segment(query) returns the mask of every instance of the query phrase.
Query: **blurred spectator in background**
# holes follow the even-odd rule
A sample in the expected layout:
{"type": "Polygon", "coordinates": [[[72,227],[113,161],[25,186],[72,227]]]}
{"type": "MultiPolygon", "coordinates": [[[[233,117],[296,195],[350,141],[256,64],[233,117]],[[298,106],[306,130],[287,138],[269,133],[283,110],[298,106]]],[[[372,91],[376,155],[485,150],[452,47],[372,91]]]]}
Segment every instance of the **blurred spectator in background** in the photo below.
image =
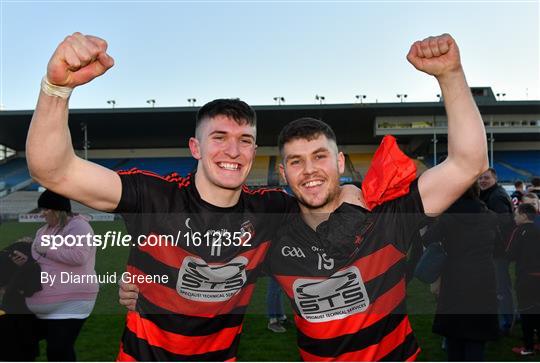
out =
{"type": "Polygon", "coordinates": [[[4,249],[0,253],[0,361],[34,361],[39,354],[39,329],[36,317],[28,309],[25,302],[25,298],[33,294],[41,289],[39,265],[29,257],[32,243],[32,237],[26,237],[18,240],[4,249]]]}
{"type": "Polygon", "coordinates": [[[513,352],[521,356],[533,355],[535,348],[540,350],[540,344],[534,345],[534,336],[535,332],[540,335],[540,230],[534,225],[533,220],[538,213],[532,205],[523,203],[517,209],[515,215],[515,221],[518,226],[514,232],[507,252],[510,259],[516,263],[516,283],[515,287],[521,319],[524,346],[512,348],[513,352]]]}
{"type": "Polygon", "coordinates": [[[534,193],[526,193],[522,198],[522,203],[525,204],[529,204],[533,206],[536,211],[536,215],[534,220],[534,224],[539,228],[540,228],[540,200],[538,196],[534,193]]]}
{"type": "Polygon", "coordinates": [[[520,204],[525,191],[525,186],[523,182],[524,181],[519,180],[514,183],[515,191],[512,193],[511,198],[513,205],[516,206],[520,204]]]}
{"type": "Polygon", "coordinates": [[[509,262],[506,257],[505,252],[508,241],[514,228],[513,213],[513,205],[509,197],[504,188],[497,183],[497,175],[495,169],[489,168],[480,176],[478,180],[481,191],[480,195],[480,199],[486,204],[487,208],[497,213],[497,225],[501,233],[502,238],[502,242],[495,246],[494,254],[495,262],[495,271],[497,283],[497,296],[499,307],[499,325],[502,334],[506,335],[510,334],[514,320],[514,306],[512,294],[512,286],[509,271],[509,262]]]}
{"type": "Polygon", "coordinates": [[[536,176],[531,179],[531,184],[532,184],[528,189],[527,191],[535,194],[540,198],[540,177],[538,176],[536,176]]]}
{"type": "Polygon", "coordinates": [[[76,361],[74,346],[76,340],[85,321],[93,309],[99,288],[94,270],[96,247],[83,243],[82,246],[77,244],[70,246],[66,244],[53,248],[44,244],[42,237],[46,235],[51,236],[80,236],[93,235],[93,231],[87,220],[81,216],[72,214],[70,200],[48,190],[41,194],[38,201],[38,205],[47,223],[37,231],[32,247],[31,255],[41,268],[41,273],[51,277],[55,276],[55,280],[49,279],[49,283],[42,283],[42,290],[25,299],[28,307],[39,319],[47,345],[47,357],[49,361],[76,361]],[[71,276],[86,280],[61,281],[62,273],[67,273],[71,276]]]}
{"type": "Polygon", "coordinates": [[[479,198],[479,188],[476,183],[447,210],[428,230],[424,237],[425,241],[441,241],[447,255],[441,275],[436,314],[433,323],[433,332],[446,337],[446,347],[449,361],[483,361],[486,341],[498,339],[499,333],[495,271],[493,260],[494,249],[500,238],[500,234],[496,226],[497,222],[497,215],[489,210],[479,198]]]}

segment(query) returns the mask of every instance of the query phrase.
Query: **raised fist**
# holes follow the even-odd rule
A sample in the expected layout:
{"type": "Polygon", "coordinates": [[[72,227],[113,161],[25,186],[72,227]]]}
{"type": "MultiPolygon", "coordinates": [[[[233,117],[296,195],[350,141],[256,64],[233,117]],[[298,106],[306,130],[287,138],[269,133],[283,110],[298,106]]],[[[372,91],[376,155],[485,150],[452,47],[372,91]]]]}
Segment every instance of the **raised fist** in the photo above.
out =
{"type": "Polygon", "coordinates": [[[86,35],[77,32],[67,37],[60,43],[50,60],[47,69],[47,78],[50,83],[54,85],[68,87],[72,88],[89,82],[93,79],[101,75],[114,65],[114,60],[106,53],[107,47],[106,41],[97,37],[86,35]]]}
{"type": "Polygon", "coordinates": [[[461,64],[458,46],[452,37],[448,34],[443,34],[439,36],[429,37],[421,41],[417,41],[413,43],[407,55],[408,61],[417,69],[433,76],[440,77],[461,70],[461,64]]]}

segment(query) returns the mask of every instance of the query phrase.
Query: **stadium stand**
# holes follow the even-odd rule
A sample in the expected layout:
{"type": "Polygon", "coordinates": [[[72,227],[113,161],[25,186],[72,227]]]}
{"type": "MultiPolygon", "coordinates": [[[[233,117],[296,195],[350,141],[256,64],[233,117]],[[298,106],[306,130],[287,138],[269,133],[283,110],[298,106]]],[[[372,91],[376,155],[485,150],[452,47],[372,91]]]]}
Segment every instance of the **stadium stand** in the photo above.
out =
{"type": "Polygon", "coordinates": [[[494,154],[495,166],[498,173],[503,172],[503,168],[510,170],[512,173],[505,173],[505,179],[499,178],[501,180],[510,182],[519,179],[530,179],[531,176],[540,175],[540,151],[496,151],[494,154]]]}
{"type": "Polygon", "coordinates": [[[371,161],[373,157],[373,153],[355,153],[347,155],[350,161],[350,165],[352,169],[352,174],[356,175],[358,180],[358,178],[363,179],[370,165],[371,161]]]}
{"type": "Polygon", "coordinates": [[[39,196],[39,192],[35,191],[19,191],[10,194],[0,200],[0,215],[12,215],[22,213],[27,213],[35,209],[37,204],[37,200],[39,196]]]}
{"type": "Polygon", "coordinates": [[[247,184],[255,186],[265,186],[269,184],[268,178],[269,174],[269,170],[270,158],[269,156],[257,156],[254,161],[252,167],[251,171],[248,177],[247,184]]]}
{"type": "MultiPolygon", "coordinates": [[[[346,167],[341,182],[361,181],[369,166],[374,151],[384,135],[389,134],[396,136],[402,149],[415,160],[419,174],[433,165],[433,152],[438,156],[446,153],[447,143],[446,135],[447,129],[443,102],[434,102],[407,102],[348,104],[266,105],[254,106],[258,119],[258,154],[247,182],[251,186],[274,186],[284,184],[279,175],[279,153],[275,145],[279,130],[289,121],[301,117],[314,117],[323,120],[332,126],[346,154],[346,167]]],[[[126,170],[134,167],[165,175],[175,172],[184,176],[195,168],[196,162],[185,147],[192,135],[196,110],[194,107],[158,107],[154,108],[110,109],[71,109],[69,123],[74,147],[80,155],[86,152],[91,160],[113,170],[126,170]],[[88,125],[91,131],[87,144],[81,125],[88,125]],[[84,148],[91,144],[91,150],[84,148]]],[[[485,123],[490,152],[495,149],[492,162],[503,184],[511,184],[515,179],[529,180],[532,175],[540,175],[540,127],[539,100],[497,101],[490,87],[472,87],[471,91],[476,100],[485,123]]],[[[4,146],[4,157],[11,157],[7,162],[0,161],[0,204],[4,211],[11,204],[23,214],[32,209],[35,198],[16,192],[10,198],[1,196],[11,193],[14,185],[23,186],[25,191],[36,191],[39,186],[30,179],[24,158],[25,141],[33,110],[5,111],[0,113],[0,155],[4,146]],[[20,199],[14,203],[11,198],[20,199]]]]}
{"type": "MultiPolygon", "coordinates": [[[[0,199],[0,215],[4,219],[16,219],[19,214],[24,213],[32,213],[37,212],[37,201],[41,193],[37,191],[16,191],[0,199]]],[[[73,212],[83,214],[100,213],[100,212],[85,206],[77,202],[73,201],[71,203],[73,212]]]]}
{"type": "Polygon", "coordinates": [[[15,158],[5,163],[0,165],[0,181],[4,185],[4,189],[9,189],[14,188],[18,186],[22,183],[28,182],[29,183],[31,179],[29,173],[26,162],[25,158],[15,158]]]}

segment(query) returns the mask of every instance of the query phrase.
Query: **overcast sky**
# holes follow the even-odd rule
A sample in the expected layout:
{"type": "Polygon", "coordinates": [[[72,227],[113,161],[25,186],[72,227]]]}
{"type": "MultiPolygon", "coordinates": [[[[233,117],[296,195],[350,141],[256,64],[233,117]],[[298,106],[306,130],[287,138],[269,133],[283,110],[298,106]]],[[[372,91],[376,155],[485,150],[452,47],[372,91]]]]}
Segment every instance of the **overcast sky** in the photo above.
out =
{"type": "Polygon", "coordinates": [[[506,100],[540,99],[539,24],[539,1],[447,1],[443,2],[397,1],[78,1],[1,1],[0,102],[6,110],[34,109],[41,77],[45,74],[47,62],[57,45],[65,36],[77,31],[102,37],[109,42],[109,52],[117,64],[103,76],[76,90],[71,99],[71,108],[106,108],[108,99],[115,99],[117,107],[149,107],[145,100],[156,99],[156,106],[186,106],[188,98],[197,98],[197,106],[215,98],[238,97],[253,105],[274,104],[273,96],[285,97],[287,104],[315,104],[315,94],[324,95],[327,103],[353,103],[357,94],[365,94],[367,102],[397,102],[396,93],[408,94],[407,101],[435,101],[438,88],[433,78],[417,71],[406,61],[405,56],[413,41],[448,31],[458,41],[469,86],[491,86],[495,93],[506,93],[506,100]]]}

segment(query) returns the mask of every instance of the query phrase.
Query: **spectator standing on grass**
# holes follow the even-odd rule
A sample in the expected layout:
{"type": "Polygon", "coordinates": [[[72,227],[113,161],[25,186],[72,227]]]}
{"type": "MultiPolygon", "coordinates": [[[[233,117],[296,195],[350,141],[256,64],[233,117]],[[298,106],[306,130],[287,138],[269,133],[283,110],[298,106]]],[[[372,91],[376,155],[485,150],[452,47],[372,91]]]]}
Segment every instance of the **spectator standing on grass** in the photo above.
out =
{"type": "Polygon", "coordinates": [[[38,205],[47,223],[37,231],[32,247],[31,255],[41,267],[41,273],[55,278],[54,283],[50,278],[48,283],[42,283],[42,290],[27,298],[26,303],[30,311],[34,313],[40,321],[47,344],[47,360],[52,361],[76,361],[74,345],[84,323],[94,307],[99,287],[97,279],[92,282],[79,282],[75,280],[67,282],[61,280],[62,273],[66,272],[75,277],[95,276],[95,265],[96,246],[70,246],[63,244],[54,249],[44,243],[42,236],[70,236],[93,235],[93,231],[86,219],[81,216],[72,214],[70,200],[48,190],[41,194],[38,201],[38,205]]]}
{"type": "Polygon", "coordinates": [[[501,333],[505,335],[509,335],[513,325],[514,319],[514,306],[512,294],[512,286],[509,271],[509,263],[504,252],[514,226],[513,217],[513,206],[510,198],[502,186],[497,183],[497,175],[495,169],[489,168],[480,176],[478,180],[481,191],[480,198],[487,206],[491,210],[498,214],[498,219],[497,224],[501,232],[502,238],[502,243],[495,247],[494,253],[497,285],[497,295],[499,306],[499,322],[501,333]]]}
{"type": "Polygon", "coordinates": [[[267,312],[269,321],[267,327],[271,331],[275,333],[281,333],[286,332],[285,323],[287,322],[287,318],[284,312],[282,297],[282,292],[281,288],[278,283],[273,277],[269,277],[267,291],[267,312]]]}
{"type": "Polygon", "coordinates": [[[540,339],[540,230],[534,225],[533,221],[536,215],[536,210],[531,204],[521,204],[516,211],[515,216],[515,221],[518,226],[515,230],[508,248],[507,253],[510,259],[516,263],[516,283],[515,287],[521,319],[524,346],[512,348],[512,351],[521,356],[533,355],[535,348],[540,351],[540,344],[534,344],[534,335],[536,331],[540,339]]]}
{"type": "Polygon", "coordinates": [[[493,251],[501,236],[496,227],[496,215],[487,209],[484,203],[479,200],[479,186],[475,184],[448,209],[426,233],[424,237],[427,241],[441,241],[447,254],[442,273],[436,313],[433,324],[433,332],[446,337],[448,361],[484,361],[485,342],[498,339],[497,303],[495,273],[493,262],[493,251]]]}

